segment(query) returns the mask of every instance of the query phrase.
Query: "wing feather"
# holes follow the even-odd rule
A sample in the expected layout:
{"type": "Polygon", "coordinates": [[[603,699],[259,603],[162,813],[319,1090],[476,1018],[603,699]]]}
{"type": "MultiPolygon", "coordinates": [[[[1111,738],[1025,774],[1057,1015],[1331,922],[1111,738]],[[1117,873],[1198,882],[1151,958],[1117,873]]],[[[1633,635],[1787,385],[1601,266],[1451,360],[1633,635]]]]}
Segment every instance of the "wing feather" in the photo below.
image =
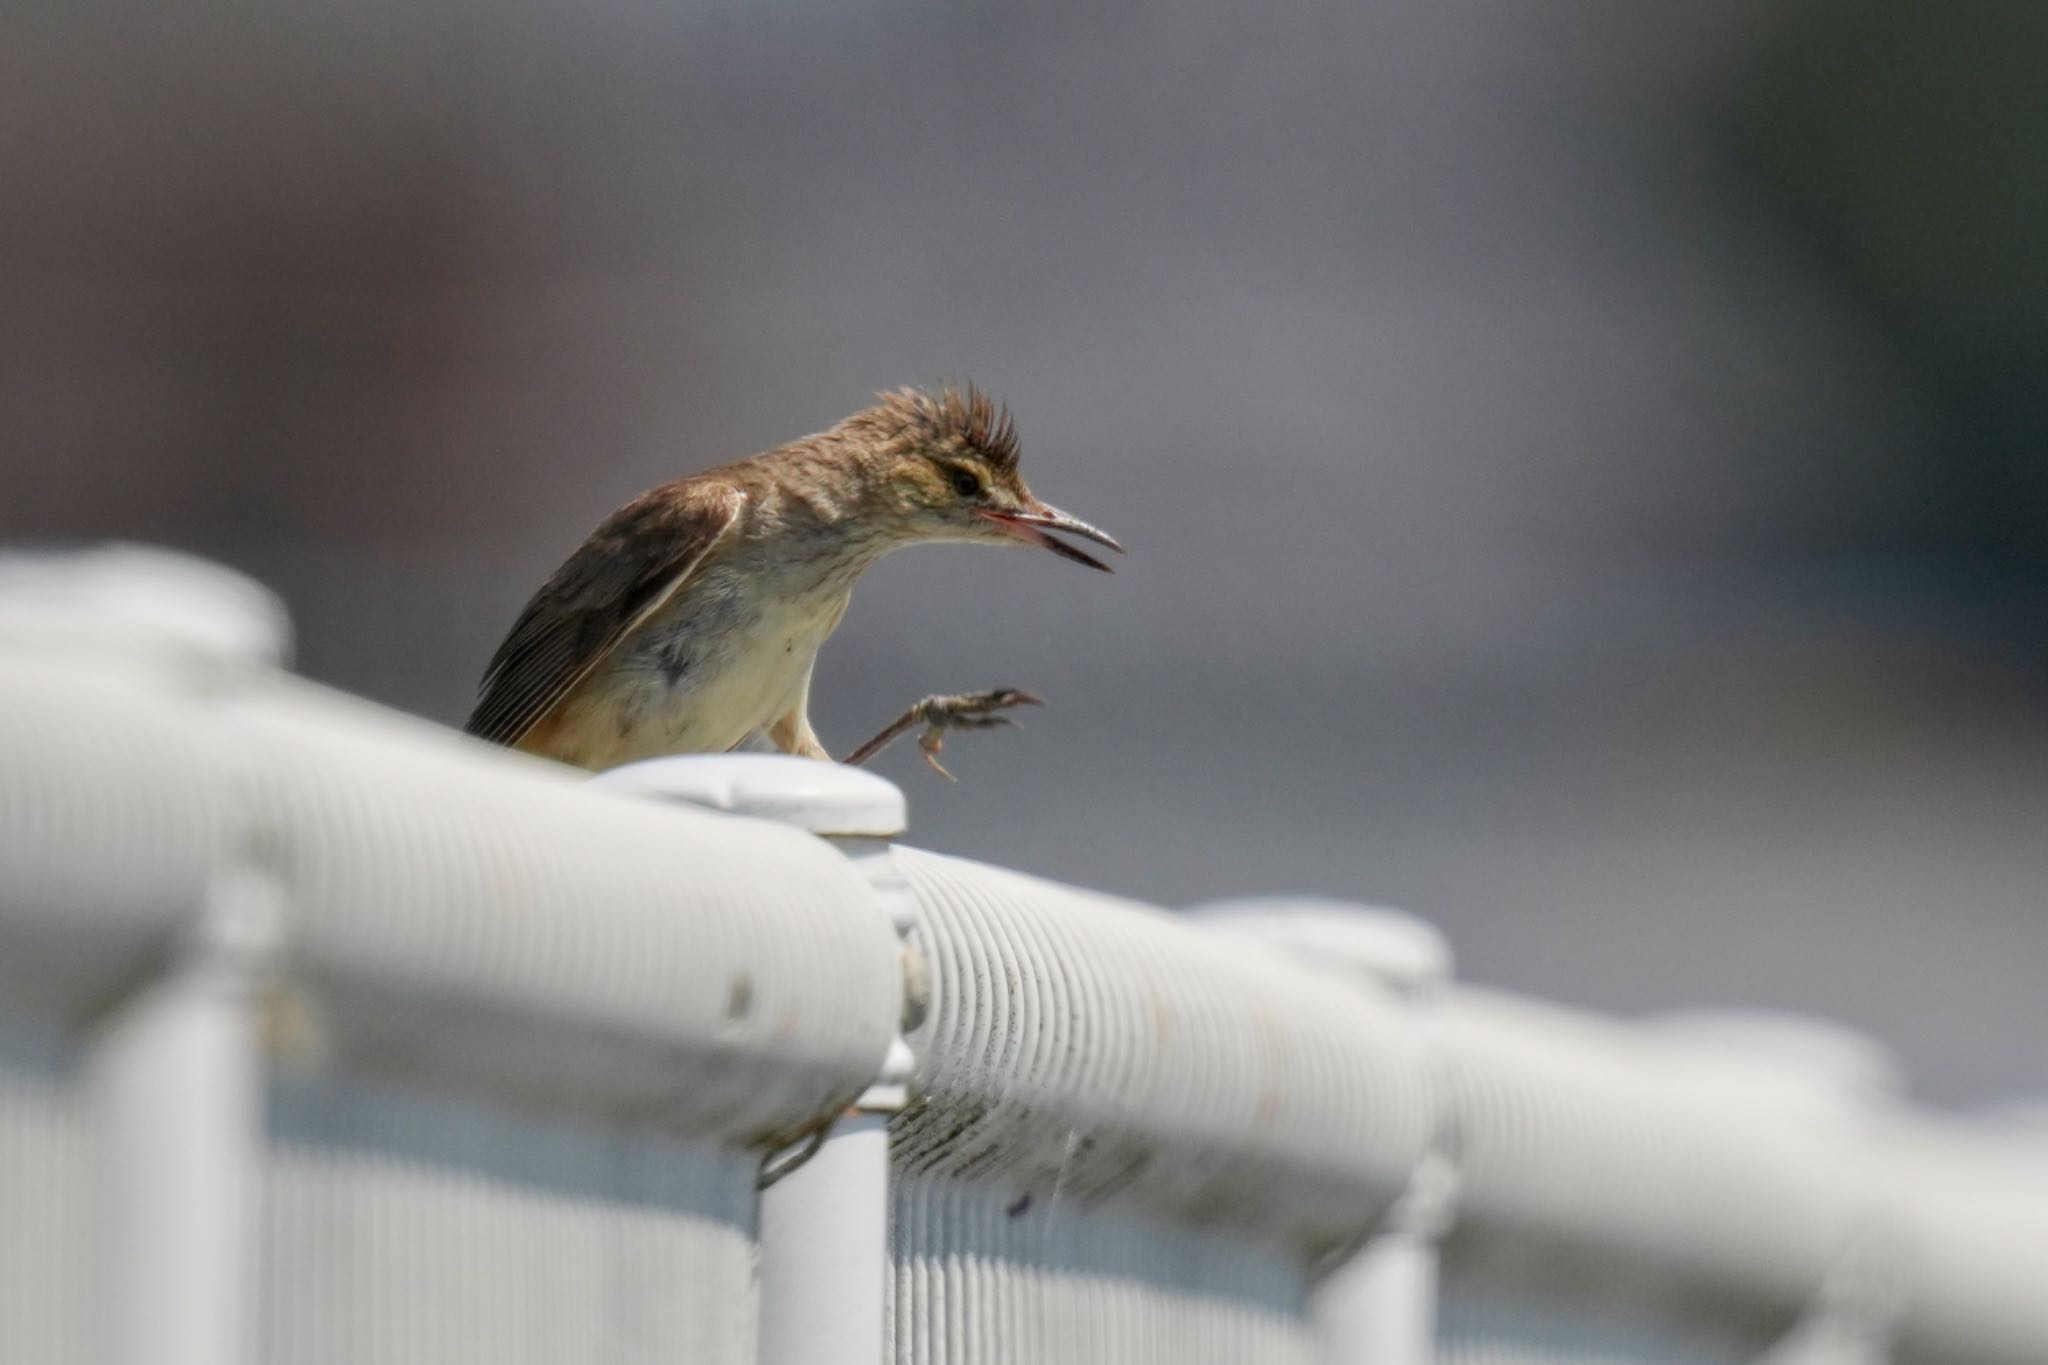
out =
{"type": "Polygon", "coordinates": [[[533,596],[487,666],[476,705],[464,728],[472,735],[501,744],[514,745],[630,634],[674,595],[705,556],[735,525],[745,496],[723,484],[697,485],[687,480],[645,493],[611,515],[533,596]]]}

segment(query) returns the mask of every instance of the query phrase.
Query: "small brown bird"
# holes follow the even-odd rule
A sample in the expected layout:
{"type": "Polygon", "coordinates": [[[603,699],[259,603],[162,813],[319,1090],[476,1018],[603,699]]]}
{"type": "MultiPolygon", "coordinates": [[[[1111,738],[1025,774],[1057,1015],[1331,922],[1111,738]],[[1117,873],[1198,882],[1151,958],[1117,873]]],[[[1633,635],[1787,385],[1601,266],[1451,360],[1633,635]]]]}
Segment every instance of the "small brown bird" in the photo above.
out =
{"type": "MultiPolygon", "coordinates": [[[[1105,572],[1109,566],[1048,534],[1061,531],[1121,551],[1111,536],[1036,499],[1019,476],[1017,430],[1007,413],[970,385],[966,390],[896,391],[820,434],[650,490],[611,514],[534,595],[487,667],[466,731],[482,738],[595,770],[661,754],[728,751],[758,733],[783,752],[830,760],[806,716],[815,655],[845,613],[855,579],[883,554],[912,544],[943,541],[1036,546],[1105,572]]],[[[1002,710],[1038,700],[1015,688],[923,699],[847,759],[857,764],[912,727],[925,726],[921,747],[934,769],[946,729],[1010,725],[1002,710]]]]}

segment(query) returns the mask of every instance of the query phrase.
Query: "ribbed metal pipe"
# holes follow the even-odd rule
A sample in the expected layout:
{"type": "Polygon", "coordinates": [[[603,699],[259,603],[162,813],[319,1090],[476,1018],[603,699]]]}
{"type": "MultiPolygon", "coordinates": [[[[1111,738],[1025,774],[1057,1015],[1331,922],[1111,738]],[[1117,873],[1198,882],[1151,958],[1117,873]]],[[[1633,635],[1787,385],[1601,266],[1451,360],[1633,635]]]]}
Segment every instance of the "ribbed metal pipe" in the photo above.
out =
{"type": "Polygon", "coordinates": [[[916,940],[932,969],[931,1010],[911,1041],[918,1058],[913,1107],[896,1122],[895,1349],[898,1361],[987,1361],[1312,1359],[1308,1268],[1322,1252],[1359,1236],[1398,1193],[1428,1140],[1431,1116],[1419,1040],[1393,997],[1295,967],[1278,951],[1209,934],[1166,913],[972,863],[899,848],[895,857],[920,906],[916,940]]]}
{"type": "Polygon", "coordinates": [[[1432,1116],[1419,1039],[1396,1001],[1297,969],[1279,952],[1210,935],[1164,912],[966,861],[900,848],[896,856],[921,906],[920,938],[933,972],[931,1013],[915,1037],[918,1104],[896,1125],[896,1164],[907,1174],[998,1182],[1041,1198],[1056,1186],[1070,1203],[1129,1200],[1178,1217],[1266,1232],[1312,1248],[1343,1241],[1368,1224],[1400,1190],[1428,1140],[1432,1116]]]}
{"type": "Polygon", "coordinates": [[[1664,1341],[1670,1353],[1644,1359],[1749,1359],[1791,1330],[1868,1226],[1859,1170],[1844,1158],[1867,1134],[1866,1117],[1832,1100],[1826,1086],[1790,1087],[1783,1076],[1747,1071],[1615,1022],[1471,990],[1453,991],[1440,1008],[1460,1188],[1458,1220],[1445,1244],[1441,1333],[1448,1360],[1551,1359],[1542,1350],[1582,1351],[1586,1359],[1635,1358],[1615,1342],[1664,1341]]]}

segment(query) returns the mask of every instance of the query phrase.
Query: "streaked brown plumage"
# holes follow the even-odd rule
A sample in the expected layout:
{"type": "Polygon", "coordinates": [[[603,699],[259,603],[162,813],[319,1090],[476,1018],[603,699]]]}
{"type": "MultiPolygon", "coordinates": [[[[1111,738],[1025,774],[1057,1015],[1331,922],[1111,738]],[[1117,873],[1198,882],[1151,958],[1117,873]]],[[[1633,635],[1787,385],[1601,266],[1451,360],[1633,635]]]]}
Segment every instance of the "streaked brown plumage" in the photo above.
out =
{"type": "MultiPolygon", "coordinates": [[[[948,540],[1037,545],[1100,570],[1108,566],[1048,534],[1059,530],[1120,550],[1108,535],[1037,500],[1018,476],[1018,434],[1007,413],[971,387],[930,393],[901,389],[829,429],[766,453],[672,482],[635,498],[608,518],[531,599],[486,669],[478,702],[465,728],[479,737],[593,769],[669,753],[724,751],[759,733],[784,752],[828,759],[807,718],[808,693],[815,654],[843,616],[855,579],[882,554],[911,544],[948,540]]],[[[933,766],[944,729],[1008,723],[997,711],[1036,698],[1007,690],[924,699],[849,761],[860,761],[903,729],[926,725],[923,747],[933,766]]]]}

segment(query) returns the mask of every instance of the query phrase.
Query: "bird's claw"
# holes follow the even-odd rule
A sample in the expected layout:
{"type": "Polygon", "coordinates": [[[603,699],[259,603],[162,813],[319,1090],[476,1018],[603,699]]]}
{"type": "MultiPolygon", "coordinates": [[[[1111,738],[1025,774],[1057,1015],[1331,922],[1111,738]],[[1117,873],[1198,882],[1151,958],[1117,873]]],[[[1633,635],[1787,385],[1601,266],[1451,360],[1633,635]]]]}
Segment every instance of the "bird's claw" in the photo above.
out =
{"type": "Polygon", "coordinates": [[[950,781],[957,780],[939,761],[948,730],[965,729],[1022,728],[1013,717],[999,713],[1024,705],[1043,705],[1041,698],[1020,689],[1002,688],[969,693],[928,696],[911,707],[901,718],[847,758],[847,763],[859,764],[880,750],[891,739],[920,724],[924,727],[917,743],[925,762],[933,771],[950,781]]]}
{"type": "Polygon", "coordinates": [[[945,696],[932,696],[923,699],[912,708],[917,719],[926,726],[918,742],[924,761],[935,772],[949,781],[958,780],[937,759],[944,746],[946,732],[951,729],[1022,728],[1014,718],[997,712],[1023,705],[1043,705],[1042,699],[1022,690],[1005,688],[945,696]]]}
{"type": "Polygon", "coordinates": [[[1017,727],[1014,718],[996,713],[1022,705],[1043,705],[1041,698],[1020,689],[1003,688],[961,694],[929,696],[917,703],[913,709],[918,720],[932,728],[993,728],[999,726],[1017,727]]]}
{"type": "Polygon", "coordinates": [[[938,755],[943,748],[945,730],[939,727],[929,727],[923,733],[918,741],[924,762],[934,772],[949,782],[956,782],[957,778],[939,761],[938,755]]]}

